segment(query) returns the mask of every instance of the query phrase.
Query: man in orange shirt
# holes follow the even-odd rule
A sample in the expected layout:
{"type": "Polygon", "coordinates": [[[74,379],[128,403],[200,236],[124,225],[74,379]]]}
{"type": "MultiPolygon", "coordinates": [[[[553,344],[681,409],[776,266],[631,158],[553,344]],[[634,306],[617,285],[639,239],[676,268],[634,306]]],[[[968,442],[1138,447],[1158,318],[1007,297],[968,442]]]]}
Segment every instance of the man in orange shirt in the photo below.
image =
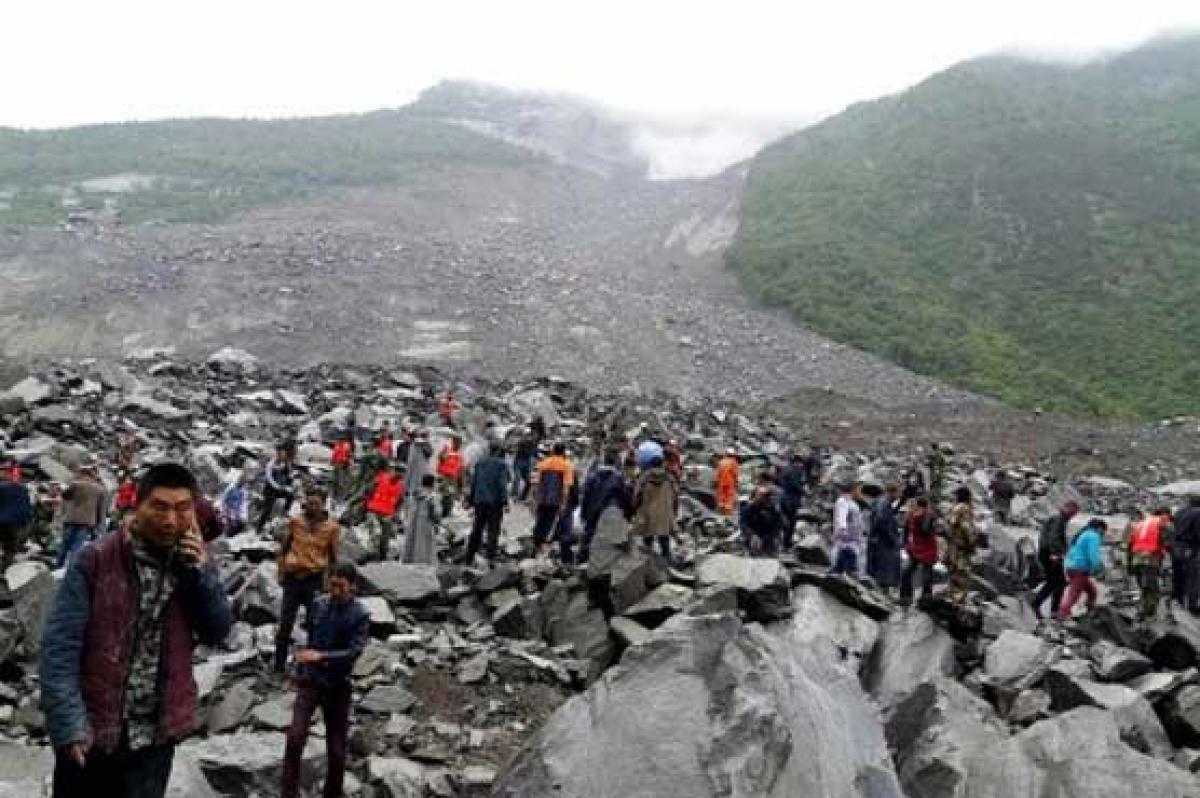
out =
{"type": "Polygon", "coordinates": [[[293,630],[299,608],[305,607],[307,618],[311,615],[314,601],[322,590],[325,576],[336,561],[340,543],[341,529],[325,510],[325,492],[317,486],[307,489],[302,514],[289,518],[287,532],[278,554],[277,563],[283,595],[277,635],[274,666],[277,673],[282,673],[287,660],[293,630]]]}
{"type": "Polygon", "coordinates": [[[1160,578],[1163,556],[1167,550],[1166,539],[1171,516],[1169,508],[1161,508],[1139,521],[1132,527],[1129,538],[1129,553],[1130,571],[1136,578],[1140,591],[1140,615],[1143,620],[1153,617],[1157,614],[1160,595],[1160,578]]]}
{"type": "Polygon", "coordinates": [[[543,553],[549,545],[548,537],[558,530],[560,520],[568,505],[575,474],[574,467],[567,457],[565,443],[554,443],[551,456],[545,458],[538,464],[533,479],[531,495],[535,522],[533,536],[536,555],[543,553]]]}
{"type": "Polygon", "coordinates": [[[718,463],[716,470],[715,480],[717,507],[720,514],[727,516],[732,516],[736,505],[739,476],[739,465],[734,448],[729,448],[722,459],[718,463]]]}

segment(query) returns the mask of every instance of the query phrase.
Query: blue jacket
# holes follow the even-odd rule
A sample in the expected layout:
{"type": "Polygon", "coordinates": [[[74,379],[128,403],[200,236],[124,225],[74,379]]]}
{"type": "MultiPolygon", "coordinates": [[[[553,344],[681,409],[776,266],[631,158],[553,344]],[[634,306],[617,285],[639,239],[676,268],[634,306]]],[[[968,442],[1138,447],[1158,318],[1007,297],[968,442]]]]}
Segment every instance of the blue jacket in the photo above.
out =
{"type": "Polygon", "coordinates": [[[1095,528],[1087,527],[1075,539],[1068,551],[1064,561],[1064,570],[1071,571],[1093,573],[1099,573],[1103,570],[1102,541],[1100,534],[1095,528]]]}
{"type": "Polygon", "coordinates": [[[473,506],[502,505],[507,504],[509,483],[511,479],[508,465],[502,458],[489,454],[473,466],[471,484],[468,496],[469,503],[473,506]]]}
{"type": "Polygon", "coordinates": [[[311,621],[308,625],[308,647],[324,653],[322,661],[316,664],[297,664],[296,676],[326,685],[342,684],[349,680],[355,662],[365,648],[368,639],[370,615],[364,604],[356,599],[340,603],[334,602],[327,596],[320,596],[314,604],[311,621]]]}
{"type": "Polygon", "coordinates": [[[19,483],[7,481],[0,481],[0,524],[6,525],[23,526],[29,523],[32,518],[32,510],[28,490],[19,483]]]}

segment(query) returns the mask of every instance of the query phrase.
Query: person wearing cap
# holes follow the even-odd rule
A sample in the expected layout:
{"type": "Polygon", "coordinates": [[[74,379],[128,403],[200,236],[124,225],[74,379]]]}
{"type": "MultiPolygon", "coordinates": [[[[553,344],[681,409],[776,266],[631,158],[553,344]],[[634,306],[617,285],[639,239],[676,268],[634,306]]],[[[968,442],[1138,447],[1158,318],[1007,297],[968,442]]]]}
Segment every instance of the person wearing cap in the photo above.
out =
{"type": "Polygon", "coordinates": [[[306,616],[311,615],[313,604],[322,587],[323,581],[337,559],[341,537],[341,526],[325,511],[325,492],[314,484],[306,493],[302,513],[289,519],[287,531],[277,558],[279,579],[283,592],[279,623],[277,628],[274,667],[277,673],[283,673],[299,607],[305,607],[306,616]]]}
{"type": "Polygon", "coordinates": [[[352,688],[350,677],[355,663],[365,648],[368,640],[370,616],[364,604],[355,597],[358,579],[357,570],[352,562],[344,560],[334,563],[330,573],[326,593],[315,600],[307,622],[307,645],[295,652],[291,681],[295,691],[292,720],[286,735],[281,791],[282,798],[298,798],[303,755],[314,713],[319,706],[324,720],[327,770],[323,794],[328,798],[341,798],[343,790],[352,688]]]}
{"type": "Polygon", "coordinates": [[[57,561],[57,567],[62,568],[80,547],[95,537],[105,524],[106,494],[92,467],[82,466],[76,470],[75,478],[63,493],[63,530],[62,543],[57,561]]]}
{"type": "Polygon", "coordinates": [[[1051,602],[1051,615],[1056,616],[1060,607],[1062,596],[1067,583],[1063,562],[1067,549],[1067,528],[1070,521],[1079,511],[1079,504],[1074,500],[1067,500],[1062,505],[1059,512],[1044,522],[1039,533],[1038,557],[1044,576],[1044,581],[1040,589],[1032,597],[1031,602],[1035,617],[1040,621],[1043,617],[1041,609],[1048,597],[1051,602]]]}
{"type": "Polygon", "coordinates": [[[715,477],[716,498],[718,511],[722,516],[733,516],[737,498],[739,475],[739,465],[736,452],[732,447],[725,451],[725,456],[719,460],[716,468],[715,477]]]}

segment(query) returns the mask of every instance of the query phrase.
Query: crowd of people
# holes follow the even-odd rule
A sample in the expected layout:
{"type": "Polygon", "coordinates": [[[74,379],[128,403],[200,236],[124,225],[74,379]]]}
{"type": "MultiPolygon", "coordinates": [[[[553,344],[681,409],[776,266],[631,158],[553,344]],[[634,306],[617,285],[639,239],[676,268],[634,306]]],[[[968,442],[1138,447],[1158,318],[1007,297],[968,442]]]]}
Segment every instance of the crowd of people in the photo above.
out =
{"type": "MultiPolygon", "coordinates": [[[[470,568],[489,567],[505,556],[501,544],[504,515],[518,502],[530,508],[532,548],[522,554],[552,559],[560,569],[586,568],[601,520],[613,508],[626,520],[634,543],[670,563],[680,536],[680,505],[686,495],[727,521],[731,544],[753,558],[793,555],[803,543],[794,536],[803,519],[818,524],[827,511],[829,574],[870,582],[909,606],[919,583],[923,600],[932,597],[939,561],[949,575],[945,598],[960,604],[968,600],[973,558],[983,538],[971,489],[957,486],[945,502],[947,451],[935,445],[927,463],[879,489],[829,472],[821,450],[796,451],[781,464],[745,462],[735,447],[695,464],[676,440],[651,434],[644,425],[630,437],[594,430],[581,448],[551,438],[547,423],[537,415],[503,436],[491,422],[465,446],[455,398],[447,392],[436,405],[443,433],[414,425],[336,431],[328,469],[299,469],[294,442],[282,442],[258,474],[242,468],[209,500],[188,468],[171,462],[140,466],[124,446],[115,458],[121,481],[110,497],[93,462],[83,462],[66,485],[30,492],[16,463],[0,470],[0,554],[4,568],[15,562],[27,537],[40,544],[64,572],[43,639],[40,676],[46,728],[56,750],[55,795],[163,795],[175,744],[190,731],[198,703],[191,669],[193,645],[219,643],[233,622],[209,543],[220,536],[278,532],[277,564],[282,600],[271,667],[297,690],[284,756],[282,796],[298,796],[300,763],[314,711],[322,710],[328,759],[327,796],[341,795],[351,701],[349,675],[367,640],[368,614],[356,597],[357,567],[344,553],[344,525],[366,525],[372,538],[370,558],[433,566],[446,556],[436,531],[448,516],[469,511],[472,523],[458,562],[470,568]],[[301,609],[307,626],[303,647],[294,643],[301,609]]],[[[1200,499],[1177,513],[1162,507],[1136,520],[1126,542],[1129,567],[1140,589],[1142,617],[1158,612],[1164,566],[1171,564],[1171,599],[1200,613],[1200,499]]],[[[1047,601],[1053,617],[1064,622],[1081,596],[1090,610],[1098,600],[1094,578],[1105,569],[1105,521],[1097,517],[1069,535],[1079,504],[1069,500],[1040,529],[1031,606],[1040,619],[1047,601]]],[[[1001,523],[1010,519],[1016,489],[1001,470],[988,488],[992,513],[1001,523]]]]}

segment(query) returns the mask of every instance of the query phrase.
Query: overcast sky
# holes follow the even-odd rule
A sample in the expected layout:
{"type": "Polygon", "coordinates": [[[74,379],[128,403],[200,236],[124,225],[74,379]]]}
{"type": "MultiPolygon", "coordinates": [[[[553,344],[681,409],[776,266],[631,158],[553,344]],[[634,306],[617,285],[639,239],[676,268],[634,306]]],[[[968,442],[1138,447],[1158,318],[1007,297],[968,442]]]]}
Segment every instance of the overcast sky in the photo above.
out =
{"type": "Polygon", "coordinates": [[[732,2],[654,0],[592,2],[513,0],[399,0],[307,2],[303,0],[4,0],[0,35],[0,125],[34,127],[174,116],[288,116],[394,107],[410,101],[423,88],[443,78],[473,78],[516,87],[552,89],[601,100],[614,107],[663,115],[713,113],[810,120],[851,103],[901,89],[956,61],[1004,48],[1071,54],[1132,45],[1171,27],[1200,28],[1200,0],[1144,0],[1110,3],[1069,0],[927,0],[732,2]]]}

